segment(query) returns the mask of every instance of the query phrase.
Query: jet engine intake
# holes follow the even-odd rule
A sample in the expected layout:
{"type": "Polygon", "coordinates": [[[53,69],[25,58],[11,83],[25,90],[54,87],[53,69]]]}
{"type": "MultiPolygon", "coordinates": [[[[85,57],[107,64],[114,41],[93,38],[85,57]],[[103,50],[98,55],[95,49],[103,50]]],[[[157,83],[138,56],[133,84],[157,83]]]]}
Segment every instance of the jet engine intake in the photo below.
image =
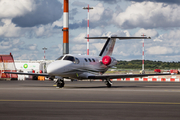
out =
{"type": "Polygon", "coordinates": [[[111,63],[111,57],[106,55],[106,57],[105,55],[102,59],[102,63],[107,66],[108,65],[111,63]]]}
{"type": "Polygon", "coordinates": [[[102,59],[102,63],[107,66],[113,66],[117,64],[117,60],[114,58],[106,55],[106,57],[105,55],[102,59]]]}

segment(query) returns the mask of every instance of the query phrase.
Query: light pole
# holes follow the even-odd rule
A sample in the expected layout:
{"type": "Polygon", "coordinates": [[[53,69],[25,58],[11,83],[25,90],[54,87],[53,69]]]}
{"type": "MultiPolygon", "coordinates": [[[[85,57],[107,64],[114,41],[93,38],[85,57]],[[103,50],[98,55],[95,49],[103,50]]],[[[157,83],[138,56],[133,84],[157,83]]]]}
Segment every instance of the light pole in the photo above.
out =
{"type": "MultiPolygon", "coordinates": [[[[142,74],[145,74],[144,65],[144,40],[143,38],[142,49],[142,74]]],[[[144,35],[140,35],[144,37],[145,36],[147,35],[142,34],[144,35]]]]}
{"type": "MultiPolygon", "coordinates": [[[[88,10],[88,14],[87,25],[87,38],[89,37],[89,10],[92,9],[93,9],[93,7],[89,7],[89,5],[88,3],[88,7],[83,7],[83,9],[87,9],[88,10]]],[[[87,55],[89,55],[89,39],[87,39],[87,50],[87,55]]]]}
{"type": "Polygon", "coordinates": [[[45,59],[45,50],[46,50],[48,49],[45,47],[43,48],[42,48],[44,51],[44,61],[45,59]]]}

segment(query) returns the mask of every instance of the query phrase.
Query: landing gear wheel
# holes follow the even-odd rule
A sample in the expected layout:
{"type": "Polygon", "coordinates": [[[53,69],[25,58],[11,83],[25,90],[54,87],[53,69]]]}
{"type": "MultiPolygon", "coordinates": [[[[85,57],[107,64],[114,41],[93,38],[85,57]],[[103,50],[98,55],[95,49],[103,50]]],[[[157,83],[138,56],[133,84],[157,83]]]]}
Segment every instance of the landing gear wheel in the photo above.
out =
{"type": "Polygon", "coordinates": [[[109,89],[111,87],[112,83],[110,80],[106,80],[105,83],[109,89]]]}
{"type": "Polygon", "coordinates": [[[64,83],[65,85],[64,80],[57,80],[57,87],[61,88],[64,87],[64,83]]]}
{"type": "Polygon", "coordinates": [[[108,83],[106,84],[109,89],[111,86],[111,85],[112,84],[108,83]]]}

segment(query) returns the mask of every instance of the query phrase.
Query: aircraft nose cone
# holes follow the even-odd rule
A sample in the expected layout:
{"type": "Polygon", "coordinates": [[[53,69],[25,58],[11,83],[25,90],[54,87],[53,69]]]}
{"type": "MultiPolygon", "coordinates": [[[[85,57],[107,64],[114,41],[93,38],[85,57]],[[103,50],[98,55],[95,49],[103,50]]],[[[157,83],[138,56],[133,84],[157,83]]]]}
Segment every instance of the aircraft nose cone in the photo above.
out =
{"type": "Polygon", "coordinates": [[[47,68],[47,73],[50,75],[58,76],[62,75],[65,70],[66,67],[70,65],[69,64],[72,62],[68,61],[63,61],[59,60],[61,61],[56,61],[49,64],[47,68]]]}
{"type": "Polygon", "coordinates": [[[50,63],[52,64],[49,64],[47,68],[47,72],[49,75],[53,75],[53,74],[56,70],[56,65],[54,63],[50,63]]]}

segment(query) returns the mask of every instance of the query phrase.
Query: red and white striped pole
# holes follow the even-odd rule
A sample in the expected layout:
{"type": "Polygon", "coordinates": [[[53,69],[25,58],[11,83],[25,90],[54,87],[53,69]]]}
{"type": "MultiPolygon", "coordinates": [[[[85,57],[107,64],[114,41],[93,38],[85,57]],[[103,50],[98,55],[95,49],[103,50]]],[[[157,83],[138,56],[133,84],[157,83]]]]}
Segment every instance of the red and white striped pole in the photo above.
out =
{"type": "MultiPolygon", "coordinates": [[[[87,37],[89,37],[89,9],[93,9],[91,6],[90,8],[88,3],[88,7],[84,7],[83,9],[87,9],[88,10],[88,14],[87,25],[87,37]]],[[[87,55],[89,55],[89,39],[87,39],[87,55]]]]}
{"type": "Polygon", "coordinates": [[[48,49],[45,47],[43,48],[42,48],[44,51],[44,61],[45,59],[45,50],[46,50],[48,49]]]}
{"type": "MultiPolygon", "coordinates": [[[[142,49],[142,73],[145,73],[144,68],[144,40],[143,38],[142,49]]],[[[144,37],[145,36],[147,35],[142,34],[144,35],[140,35],[144,37]]]]}
{"type": "Polygon", "coordinates": [[[62,28],[63,34],[63,56],[65,54],[69,54],[69,1],[68,0],[64,0],[64,6],[63,21],[63,30],[62,28]]]}

